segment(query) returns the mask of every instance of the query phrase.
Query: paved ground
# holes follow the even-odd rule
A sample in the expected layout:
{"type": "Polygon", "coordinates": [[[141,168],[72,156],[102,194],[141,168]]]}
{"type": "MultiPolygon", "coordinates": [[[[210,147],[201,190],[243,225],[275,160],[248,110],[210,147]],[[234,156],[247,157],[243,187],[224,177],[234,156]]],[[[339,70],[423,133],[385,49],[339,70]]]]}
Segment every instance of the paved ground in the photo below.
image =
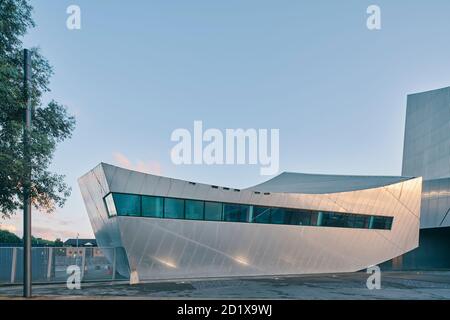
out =
{"type": "MultiPolygon", "coordinates": [[[[153,282],[131,286],[127,283],[97,283],[83,284],[81,290],[68,290],[65,285],[36,285],[33,292],[35,296],[46,299],[94,299],[190,299],[239,299],[243,298],[256,299],[408,299],[450,299],[450,271],[441,272],[383,272],[382,277],[382,288],[378,290],[368,290],[366,286],[367,274],[363,273],[298,276],[292,277],[266,278],[221,279],[209,280],[153,282]]],[[[0,286],[0,299],[18,298],[21,294],[21,287],[15,286],[0,286]]]]}

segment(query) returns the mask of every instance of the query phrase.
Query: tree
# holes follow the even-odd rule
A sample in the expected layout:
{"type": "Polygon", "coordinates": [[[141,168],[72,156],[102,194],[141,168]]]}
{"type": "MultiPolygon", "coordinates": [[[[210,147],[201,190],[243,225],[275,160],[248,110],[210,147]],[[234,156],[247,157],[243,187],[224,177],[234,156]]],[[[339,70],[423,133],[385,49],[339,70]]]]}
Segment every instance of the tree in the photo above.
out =
{"type": "Polygon", "coordinates": [[[55,246],[55,242],[50,240],[43,239],[38,237],[32,237],[32,245],[36,247],[44,247],[55,246]]]}
{"type": "Polygon", "coordinates": [[[7,244],[18,244],[22,242],[22,240],[16,235],[6,230],[1,230],[0,228],[0,243],[7,244]]]}
{"type": "MultiPolygon", "coordinates": [[[[25,104],[23,93],[23,67],[22,38],[26,33],[28,29],[34,27],[34,22],[31,15],[32,9],[27,0],[0,0],[0,214],[7,218],[23,207],[23,175],[24,171],[23,136],[23,116],[25,104]]],[[[57,206],[62,207],[70,194],[71,190],[64,181],[64,176],[50,171],[49,167],[57,144],[70,137],[75,127],[75,120],[73,116],[69,115],[66,108],[55,101],[51,101],[48,105],[42,106],[42,95],[49,91],[49,81],[53,72],[49,63],[37,48],[31,48],[32,56],[32,69],[31,98],[33,109],[33,124],[30,134],[32,177],[32,186],[31,191],[32,203],[35,208],[45,212],[53,212],[57,206]]]]}
{"type": "MultiPolygon", "coordinates": [[[[20,238],[15,234],[6,230],[4,230],[0,229],[0,244],[14,244],[18,245],[22,244],[22,239],[20,238]]],[[[58,238],[54,241],[44,239],[40,238],[32,237],[32,242],[33,246],[48,247],[48,246],[61,247],[63,246],[63,241],[59,238],[58,238]]]]}

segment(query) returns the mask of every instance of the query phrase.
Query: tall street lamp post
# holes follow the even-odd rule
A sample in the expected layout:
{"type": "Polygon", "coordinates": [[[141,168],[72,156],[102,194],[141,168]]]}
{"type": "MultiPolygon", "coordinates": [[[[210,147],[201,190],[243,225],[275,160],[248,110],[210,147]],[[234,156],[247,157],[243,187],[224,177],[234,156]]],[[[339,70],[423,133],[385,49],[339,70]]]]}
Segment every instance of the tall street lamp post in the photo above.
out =
{"type": "Polygon", "coordinates": [[[31,91],[31,53],[28,49],[24,49],[24,71],[23,86],[25,103],[23,139],[24,149],[24,158],[23,205],[23,211],[24,215],[23,220],[23,292],[23,297],[30,298],[32,295],[32,272],[31,249],[32,244],[31,223],[31,165],[30,142],[30,135],[32,118],[31,91]]]}

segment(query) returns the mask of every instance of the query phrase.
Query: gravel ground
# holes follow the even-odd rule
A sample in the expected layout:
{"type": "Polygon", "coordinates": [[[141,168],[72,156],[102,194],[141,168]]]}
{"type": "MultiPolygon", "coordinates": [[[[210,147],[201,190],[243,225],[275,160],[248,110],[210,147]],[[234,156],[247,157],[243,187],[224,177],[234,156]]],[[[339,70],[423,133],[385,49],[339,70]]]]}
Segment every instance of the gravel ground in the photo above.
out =
{"type": "MultiPolygon", "coordinates": [[[[426,272],[382,272],[381,290],[369,290],[366,286],[367,274],[362,272],[347,274],[309,275],[286,277],[256,278],[214,279],[202,280],[170,281],[149,282],[133,285],[123,282],[109,282],[82,284],[81,290],[68,290],[64,284],[36,285],[32,288],[34,296],[39,299],[307,299],[343,299],[347,300],[370,299],[400,299],[413,300],[417,299],[438,300],[450,299],[450,271],[426,272]]],[[[21,286],[0,286],[0,299],[20,298],[22,290],[21,286]]]]}

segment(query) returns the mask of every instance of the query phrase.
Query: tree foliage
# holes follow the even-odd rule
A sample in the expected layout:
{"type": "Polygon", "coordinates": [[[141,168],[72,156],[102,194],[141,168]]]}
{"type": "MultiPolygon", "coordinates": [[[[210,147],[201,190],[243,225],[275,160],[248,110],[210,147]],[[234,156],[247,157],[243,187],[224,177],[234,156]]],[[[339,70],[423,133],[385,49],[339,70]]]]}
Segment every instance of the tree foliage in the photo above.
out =
{"type": "MultiPolygon", "coordinates": [[[[28,29],[34,27],[34,22],[31,15],[32,9],[27,0],[0,0],[0,215],[9,216],[23,207],[23,176],[24,170],[23,133],[23,119],[25,104],[23,89],[23,51],[21,38],[25,35],[28,29]]],[[[33,109],[33,123],[30,134],[32,178],[31,196],[34,207],[42,211],[51,212],[55,210],[56,206],[62,207],[70,193],[70,189],[64,181],[64,176],[50,171],[49,167],[57,144],[70,137],[75,126],[75,120],[73,116],[69,115],[66,108],[55,101],[42,105],[42,94],[49,92],[49,81],[53,72],[49,63],[37,48],[31,48],[32,56],[32,79],[30,96],[33,109]]]]}
{"type": "MultiPolygon", "coordinates": [[[[0,244],[18,245],[22,245],[22,239],[15,234],[6,230],[4,230],[0,229],[0,244]]],[[[32,237],[32,245],[38,247],[46,247],[50,246],[55,247],[63,247],[64,245],[63,241],[59,238],[55,239],[55,241],[48,240],[40,238],[32,237]]]]}
{"type": "Polygon", "coordinates": [[[21,243],[22,240],[16,235],[6,230],[1,230],[0,228],[0,243],[5,244],[17,244],[21,243]]]}

